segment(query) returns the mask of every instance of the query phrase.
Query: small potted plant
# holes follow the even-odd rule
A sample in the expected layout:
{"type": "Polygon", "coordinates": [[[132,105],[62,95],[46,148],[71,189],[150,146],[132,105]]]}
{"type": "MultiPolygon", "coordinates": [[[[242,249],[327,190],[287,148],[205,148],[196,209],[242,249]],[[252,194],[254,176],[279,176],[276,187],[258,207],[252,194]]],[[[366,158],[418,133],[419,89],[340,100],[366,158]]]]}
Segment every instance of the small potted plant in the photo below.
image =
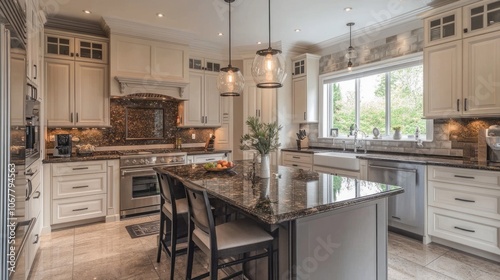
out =
{"type": "Polygon", "coordinates": [[[279,131],[283,128],[277,122],[267,123],[261,123],[258,117],[249,117],[246,122],[249,128],[249,132],[241,137],[240,142],[240,150],[257,150],[261,157],[261,178],[270,178],[270,164],[269,153],[275,151],[280,147],[279,138],[279,131]]]}
{"type": "Polygon", "coordinates": [[[393,139],[397,140],[401,139],[401,128],[400,126],[397,126],[393,127],[394,132],[393,139]]]}

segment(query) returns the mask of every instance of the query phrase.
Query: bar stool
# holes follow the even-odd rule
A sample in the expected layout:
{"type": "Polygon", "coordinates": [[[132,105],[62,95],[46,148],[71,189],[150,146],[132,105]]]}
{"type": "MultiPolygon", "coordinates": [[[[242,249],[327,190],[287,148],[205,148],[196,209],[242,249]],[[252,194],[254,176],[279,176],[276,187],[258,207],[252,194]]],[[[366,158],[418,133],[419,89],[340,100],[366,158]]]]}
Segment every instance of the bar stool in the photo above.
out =
{"type": "Polygon", "coordinates": [[[157,256],[157,262],[160,262],[162,247],[170,258],[170,279],[174,279],[175,267],[175,259],[177,254],[185,254],[188,248],[177,249],[177,243],[179,239],[187,237],[187,233],[181,234],[179,226],[179,221],[185,216],[187,221],[188,207],[188,203],[186,198],[180,198],[180,196],[175,194],[185,192],[182,183],[163,171],[159,168],[154,168],[157,174],[159,184],[160,184],[161,209],[160,213],[160,234],[157,256]],[[168,235],[164,231],[167,220],[170,220],[170,240],[167,239],[168,235]],[[171,250],[169,248],[169,241],[170,241],[171,250]]]}
{"type": "MultiPolygon", "coordinates": [[[[265,257],[268,257],[268,275],[269,279],[273,279],[273,244],[274,238],[256,223],[249,219],[242,219],[221,224],[216,226],[214,222],[214,218],[210,209],[210,204],[206,190],[203,189],[185,180],[181,180],[186,190],[186,194],[188,201],[189,216],[188,235],[188,259],[187,264],[186,279],[191,279],[194,251],[194,245],[198,246],[210,259],[210,272],[198,276],[192,279],[200,279],[209,276],[211,280],[217,280],[218,269],[238,264],[265,257]],[[219,264],[219,260],[226,257],[243,255],[243,258],[232,261],[219,264]],[[267,252],[251,256],[248,253],[266,248],[267,252]]],[[[237,272],[223,279],[229,279],[243,273],[237,272]]]]}

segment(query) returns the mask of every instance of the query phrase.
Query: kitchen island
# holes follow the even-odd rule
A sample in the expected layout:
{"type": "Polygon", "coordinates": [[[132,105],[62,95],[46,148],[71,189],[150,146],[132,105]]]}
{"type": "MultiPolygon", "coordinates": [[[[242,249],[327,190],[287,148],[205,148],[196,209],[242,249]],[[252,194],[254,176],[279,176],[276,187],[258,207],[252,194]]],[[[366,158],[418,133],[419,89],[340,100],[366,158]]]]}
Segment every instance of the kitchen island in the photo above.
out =
{"type": "MultiPolygon", "coordinates": [[[[280,166],[271,166],[271,179],[262,179],[255,175],[254,170],[259,170],[259,166],[254,167],[251,161],[236,161],[236,166],[232,171],[218,172],[208,172],[200,165],[171,166],[163,169],[175,177],[190,181],[207,190],[208,194],[220,200],[259,222],[266,228],[279,236],[279,241],[277,259],[279,279],[387,279],[387,197],[402,193],[403,189],[397,186],[393,186],[322,173],[311,172],[280,166]]],[[[249,279],[265,279],[266,272],[265,261],[245,267],[249,279]]]]}

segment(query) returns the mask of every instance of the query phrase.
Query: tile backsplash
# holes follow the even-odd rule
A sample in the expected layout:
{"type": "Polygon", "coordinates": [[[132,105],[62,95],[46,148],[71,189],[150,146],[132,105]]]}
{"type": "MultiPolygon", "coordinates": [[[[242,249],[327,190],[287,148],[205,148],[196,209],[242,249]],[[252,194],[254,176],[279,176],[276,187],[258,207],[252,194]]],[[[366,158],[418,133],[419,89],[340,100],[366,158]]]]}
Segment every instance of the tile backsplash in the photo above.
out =
{"type": "MultiPolygon", "coordinates": [[[[62,129],[56,128],[49,128],[48,133],[49,137],[56,134],[69,133],[75,138],[79,139],[79,141],[74,141],[74,145],[79,144],[91,144],[97,146],[117,146],[140,145],[165,144],[175,144],[175,137],[181,137],[183,144],[188,143],[204,143],[211,133],[215,133],[213,128],[178,128],[176,125],[179,101],[175,100],[150,100],[130,99],[112,98],[110,104],[110,121],[111,127],[107,128],[66,128],[62,129]],[[162,122],[163,130],[163,135],[162,139],[138,139],[130,140],[126,139],[127,133],[126,116],[127,108],[134,108],[135,116],[133,120],[129,120],[129,129],[133,130],[135,135],[142,135],[151,134],[151,127],[162,122]],[[157,117],[157,115],[151,113],[152,109],[162,109],[163,113],[163,120],[152,122],[151,118],[157,117]],[[196,139],[192,140],[192,134],[196,134],[196,139]],[[141,121],[141,115],[147,118],[141,121]],[[141,110],[145,112],[141,114],[141,110]],[[149,127],[149,130],[144,130],[149,127]]],[[[54,147],[54,143],[47,138],[46,144],[46,148],[50,149],[54,147]]]]}
{"type": "MultiPolygon", "coordinates": [[[[371,151],[390,152],[420,154],[450,156],[463,157],[464,153],[468,154],[471,148],[477,150],[478,134],[480,129],[487,128],[492,125],[500,125],[500,118],[475,118],[471,119],[444,119],[434,120],[433,140],[429,142],[424,140],[423,147],[418,147],[416,141],[378,140],[367,140],[367,150],[371,151]]],[[[331,139],[326,138],[318,139],[318,124],[302,124],[299,129],[305,129],[308,133],[310,147],[343,148],[343,139],[331,139]]],[[[347,140],[347,149],[353,149],[353,140],[347,140]]]]}

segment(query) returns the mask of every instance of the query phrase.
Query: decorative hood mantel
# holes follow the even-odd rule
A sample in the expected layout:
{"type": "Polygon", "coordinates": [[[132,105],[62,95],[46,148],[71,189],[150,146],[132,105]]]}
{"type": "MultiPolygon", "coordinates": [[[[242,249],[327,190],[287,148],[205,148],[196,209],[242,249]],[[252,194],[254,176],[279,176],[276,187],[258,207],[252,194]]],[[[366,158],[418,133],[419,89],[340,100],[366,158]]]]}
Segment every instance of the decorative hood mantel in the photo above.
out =
{"type": "Polygon", "coordinates": [[[185,87],[189,84],[184,82],[178,82],[155,80],[141,79],[135,78],[123,77],[115,76],[115,80],[118,81],[120,93],[123,95],[139,94],[144,93],[150,93],[157,94],[181,100],[186,100],[190,97],[184,93],[185,87]]]}

